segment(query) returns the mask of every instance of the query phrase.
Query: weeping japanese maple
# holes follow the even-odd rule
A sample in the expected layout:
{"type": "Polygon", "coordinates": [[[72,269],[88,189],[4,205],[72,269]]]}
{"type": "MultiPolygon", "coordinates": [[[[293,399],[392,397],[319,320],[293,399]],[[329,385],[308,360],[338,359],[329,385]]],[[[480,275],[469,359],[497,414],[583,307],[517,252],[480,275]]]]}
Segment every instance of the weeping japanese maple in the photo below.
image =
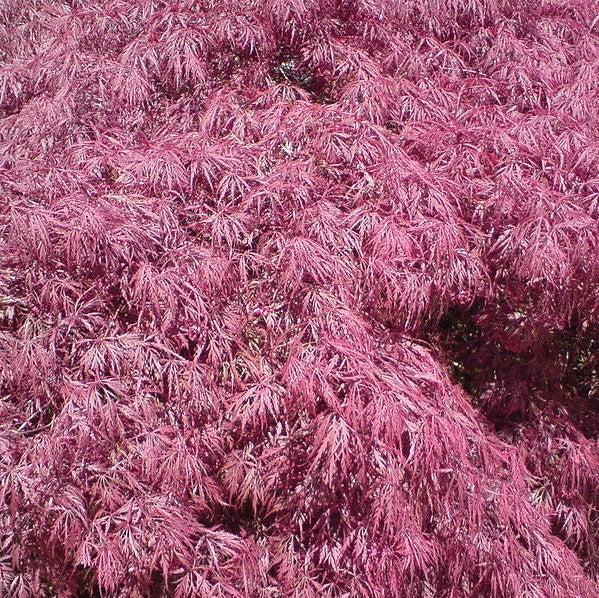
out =
{"type": "Polygon", "coordinates": [[[96,0],[0,0],[0,595],[8,597],[459,597],[463,596],[591,598],[599,594],[599,479],[597,347],[599,291],[599,11],[593,0],[96,0]]]}

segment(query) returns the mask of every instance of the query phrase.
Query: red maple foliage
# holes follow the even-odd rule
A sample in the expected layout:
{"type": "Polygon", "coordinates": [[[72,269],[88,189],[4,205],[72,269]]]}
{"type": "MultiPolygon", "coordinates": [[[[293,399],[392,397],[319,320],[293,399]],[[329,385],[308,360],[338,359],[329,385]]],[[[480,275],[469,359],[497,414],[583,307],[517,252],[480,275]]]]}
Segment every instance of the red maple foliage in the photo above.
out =
{"type": "Polygon", "coordinates": [[[591,598],[599,595],[599,479],[597,346],[599,310],[599,6],[592,0],[0,0],[0,595],[8,597],[438,597],[591,598]]]}

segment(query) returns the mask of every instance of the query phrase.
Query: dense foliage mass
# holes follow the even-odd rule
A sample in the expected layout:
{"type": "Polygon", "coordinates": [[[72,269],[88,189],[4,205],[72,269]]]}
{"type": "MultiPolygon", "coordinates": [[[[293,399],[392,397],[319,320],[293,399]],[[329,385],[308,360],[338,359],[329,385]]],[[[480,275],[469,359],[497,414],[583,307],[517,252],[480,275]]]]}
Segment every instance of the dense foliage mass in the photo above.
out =
{"type": "Polygon", "coordinates": [[[460,597],[597,597],[599,590],[599,487],[597,341],[599,306],[599,9],[592,0],[0,0],[0,595],[4,597],[460,597]]]}

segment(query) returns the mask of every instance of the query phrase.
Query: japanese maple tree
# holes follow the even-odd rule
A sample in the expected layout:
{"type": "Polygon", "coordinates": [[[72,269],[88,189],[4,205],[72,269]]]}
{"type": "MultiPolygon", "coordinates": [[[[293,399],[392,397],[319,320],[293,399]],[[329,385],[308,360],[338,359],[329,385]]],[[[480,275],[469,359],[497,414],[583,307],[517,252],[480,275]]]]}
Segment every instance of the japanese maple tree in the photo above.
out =
{"type": "Polygon", "coordinates": [[[404,597],[593,598],[599,594],[599,4],[590,0],[0,0],[0,597],[400,598],[404,597]]]}

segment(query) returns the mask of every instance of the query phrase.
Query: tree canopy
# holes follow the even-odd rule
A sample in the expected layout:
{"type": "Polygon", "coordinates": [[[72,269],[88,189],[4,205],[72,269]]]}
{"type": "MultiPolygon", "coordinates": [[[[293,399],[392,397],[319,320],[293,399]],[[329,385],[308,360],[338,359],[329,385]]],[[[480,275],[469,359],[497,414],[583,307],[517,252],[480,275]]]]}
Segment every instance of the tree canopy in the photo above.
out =
{"type": "Polygon", "coordinates": [[[592,0],[0,0],[0,596],[17,597],[389,598],[418,597],[593,598],[599,594],[598,307],[599,303],[599,6],[592,0]]]}

